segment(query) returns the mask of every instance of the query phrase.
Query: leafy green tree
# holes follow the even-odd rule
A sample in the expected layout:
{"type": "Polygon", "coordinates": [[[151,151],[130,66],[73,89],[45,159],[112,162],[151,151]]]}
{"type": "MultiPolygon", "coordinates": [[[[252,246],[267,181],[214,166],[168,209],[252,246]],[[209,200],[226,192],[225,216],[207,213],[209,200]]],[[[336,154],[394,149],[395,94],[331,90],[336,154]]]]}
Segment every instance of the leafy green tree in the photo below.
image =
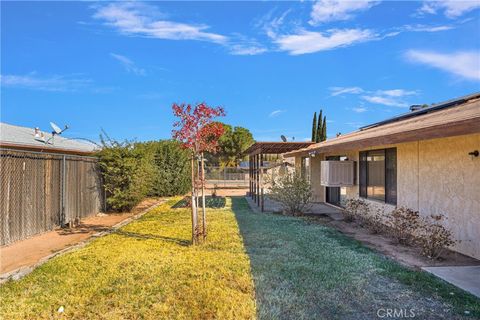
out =
{"type": "Polygon", "coordinates": [[[316,141],[317,123],[317,114],[315,111],[314,113],[312,127],[312,136],[311,141],[314,142],[316,141]]]}
{"type": "Polygon", "coordinates": [[[249,130],[240,126],[233,127],[223,123],[224,133],[220,138],[218,143],[219,147],[217,153],[213,154],[211,153],[207,154],[207,164],[215,166],[237,166],[245,157],[244,152],[248,147],[254,143],[253,136],[249,130]]]}

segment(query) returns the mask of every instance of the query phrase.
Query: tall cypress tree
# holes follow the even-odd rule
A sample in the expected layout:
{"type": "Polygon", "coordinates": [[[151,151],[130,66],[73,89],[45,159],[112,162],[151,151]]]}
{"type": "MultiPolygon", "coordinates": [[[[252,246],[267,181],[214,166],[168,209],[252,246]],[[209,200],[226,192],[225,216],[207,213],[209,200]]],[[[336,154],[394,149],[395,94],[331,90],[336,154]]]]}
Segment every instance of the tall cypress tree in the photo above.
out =
{"type": "Polygon", "coordinates": [[[316,141],[317,127],[317,115],[315,111],[313,118],[312,131],[312,136],[311,141],[314,142],[316,141]]]}
{"type": "Polygon", "coordinates": [[[324,116],[323,121],[322,128],[321,141],[325,141],[327,139],[327,135],[326,120],[326,116],[324,116]]]}
{"type": "Polygon", "coordinates": [[[321,141],[322,127],[323,127],[322,120],[322,116],[323,110],[320,110],[319,116],[318,116],[316,137],[315,142],[319,142],[321,141]]]}

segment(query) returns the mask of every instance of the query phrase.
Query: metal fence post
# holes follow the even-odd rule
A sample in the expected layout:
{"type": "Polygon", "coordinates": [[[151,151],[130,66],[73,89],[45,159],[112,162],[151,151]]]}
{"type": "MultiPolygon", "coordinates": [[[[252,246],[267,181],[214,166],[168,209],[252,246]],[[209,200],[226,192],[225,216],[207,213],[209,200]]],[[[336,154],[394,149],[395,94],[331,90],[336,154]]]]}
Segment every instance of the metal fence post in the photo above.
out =
{"type": "Polygon", "coordinates": [[[226,176],[226,167],[224,167],[223,170],[223,177],[224,187],[228,186],[227,185],[226,176]]]}
{"type": "Polygon", "coordinates": [[[67,156],[63,155],[62,160],[62,180],[61,201],[61,220],[60,222],[61,226],[64,226],[66,222],[66,157],[67,156]]]}

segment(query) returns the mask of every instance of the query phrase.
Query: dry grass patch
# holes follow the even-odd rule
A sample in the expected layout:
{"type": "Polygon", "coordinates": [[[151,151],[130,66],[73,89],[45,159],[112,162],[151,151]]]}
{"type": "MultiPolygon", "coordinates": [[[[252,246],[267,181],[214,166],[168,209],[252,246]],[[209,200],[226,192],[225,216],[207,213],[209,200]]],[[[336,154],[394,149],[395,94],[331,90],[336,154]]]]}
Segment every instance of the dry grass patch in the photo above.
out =
{"type": "Polygon", "coordinates": [[[254,289],[250,272],[249,259],[245,252],[236,221],[228,202],[225,210],[208,210],[209,226],[209,240],[207,244],[195,247],[189,245],[191,227],[189,209],[170,209],[180,199],[174,199],[148,213],[140,219],[122,228],[116,233],[96,240],[86,247],[48,262],[20,281],[7,283],[1,287],[0,319],[48,319],[58,316],[57,309],[63,305],[65,309],[63,317],[77,319],[249,319],[255,317],[254,289]]]}

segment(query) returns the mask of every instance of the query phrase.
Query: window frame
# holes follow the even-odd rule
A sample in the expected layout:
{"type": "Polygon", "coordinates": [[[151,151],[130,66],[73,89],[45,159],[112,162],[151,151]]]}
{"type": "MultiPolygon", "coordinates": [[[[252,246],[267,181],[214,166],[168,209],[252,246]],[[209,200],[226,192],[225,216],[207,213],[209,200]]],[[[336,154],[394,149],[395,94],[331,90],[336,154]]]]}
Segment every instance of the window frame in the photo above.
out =
{"type": "Polygon", "coordinates": [[[311,174],[310,170],[311,166],[311,158],[308,156],[303,156],[305,157],[301,157],[301,177],[307,181],[310,182],[311,180],[311,174]],[[308,164],[307,166],[307,162],[308,160],[308,164]]]}
{"type": "Polygon", "coordinates": [[[358,193],[360,198],[361,198],[393,205],[397,205],[397,175],[398,171],[397,158],[397,148],[384,148],[359,151],[359,188],[358,193]],[[377,152],[382,150],[385,156],[384,171],[385,180],[384,183],[385,193],[383,199],[373,198],[368,196],[368,157],[370,152],[377,152]],[[388,172],[394,169],[394,181],[390,181],[389,177],[392,175],[388,172]],[[393,164],[390,161],[394,158],[393,169],[388,166],[393,164]]]}

